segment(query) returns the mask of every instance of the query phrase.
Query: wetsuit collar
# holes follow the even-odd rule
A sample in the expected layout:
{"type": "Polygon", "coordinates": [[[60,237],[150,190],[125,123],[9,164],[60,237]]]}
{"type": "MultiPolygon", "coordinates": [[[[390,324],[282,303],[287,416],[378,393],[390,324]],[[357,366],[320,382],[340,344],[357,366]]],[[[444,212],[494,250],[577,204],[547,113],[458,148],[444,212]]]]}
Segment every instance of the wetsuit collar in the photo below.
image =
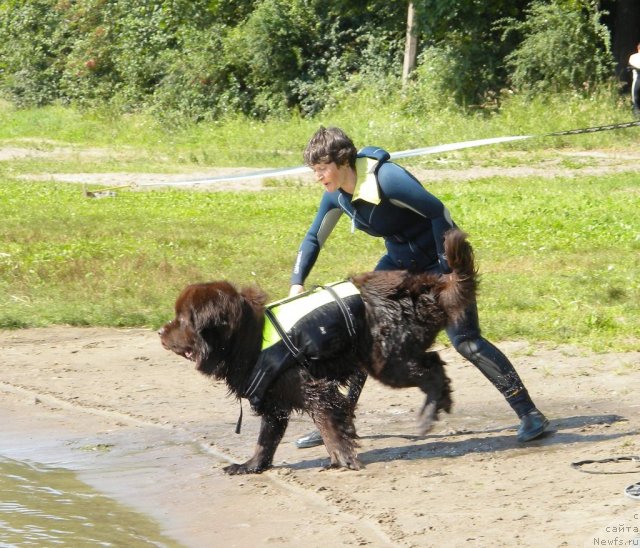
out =
{"type": "Polygon", "coordinates": [[[380,194],[375,174],[375,170],[379,162],[375,159],[364,157],[360,157],[356,159],[356,172],[357,178],[352,201],[357,200],[362,200],[377,205],[381,202],[380,194]]]}

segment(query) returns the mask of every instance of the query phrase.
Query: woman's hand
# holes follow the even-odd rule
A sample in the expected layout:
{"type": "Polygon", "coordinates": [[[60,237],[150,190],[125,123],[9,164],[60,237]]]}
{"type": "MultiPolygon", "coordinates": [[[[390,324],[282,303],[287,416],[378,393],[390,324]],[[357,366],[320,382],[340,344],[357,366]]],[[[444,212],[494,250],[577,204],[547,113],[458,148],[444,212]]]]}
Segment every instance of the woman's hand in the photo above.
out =
{"type": "Polygon", "coordinates": [[[297,284],[295,284],[290,287],[289,296],[290,297],[297,295],[304,292],[304,286],[297,284]]]}

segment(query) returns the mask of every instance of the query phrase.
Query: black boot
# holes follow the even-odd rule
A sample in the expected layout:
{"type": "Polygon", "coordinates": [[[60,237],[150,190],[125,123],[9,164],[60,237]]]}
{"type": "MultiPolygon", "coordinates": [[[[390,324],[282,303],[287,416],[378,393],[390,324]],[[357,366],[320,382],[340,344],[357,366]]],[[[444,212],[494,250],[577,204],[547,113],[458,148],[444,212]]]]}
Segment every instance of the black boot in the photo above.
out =
{"type": "Polygon", "coordinates": [[[539,410],[535,409],[522,417],[517,433],[517,438],[519,442],[526,442],[537,438],[543,434],[549,424],[548,420],[539,410]]]}

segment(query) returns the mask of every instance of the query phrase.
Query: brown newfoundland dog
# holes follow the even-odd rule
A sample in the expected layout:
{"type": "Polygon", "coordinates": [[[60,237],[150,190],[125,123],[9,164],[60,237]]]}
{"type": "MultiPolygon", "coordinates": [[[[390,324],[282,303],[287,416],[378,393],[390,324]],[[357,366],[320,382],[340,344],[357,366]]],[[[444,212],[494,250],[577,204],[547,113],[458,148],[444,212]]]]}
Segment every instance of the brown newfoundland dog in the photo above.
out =
{"type": "Polygon", "coordinates": [[[159,331],[162,344],[166,349],[195,362],[197,369],[205,375],[225,381],[231,394],[238,398],[247,398],[262,420],[255,454],[244,463],[227,466],[224,470],[230,474],[259,473],[269,468],[293,411],[309,413],[318,428],[331,459],[330,467],[344,467],[357,470],[362,466],[357,459],[353,404],[340,388],[348,385],[365,372],[391,388],[418,387],[427,395],[420,418],[419,434],[426,433],[440,410],[449,411],[451,406],[449,380],[444,371],[444,364],[437,353],[428,351],[440,330],[455,320],[475,298],[477,281],[472,248],[463,232],[453,228],[445,237],[445,252],[452,270],[450,274],[413,274],[406,271],[377,271],[354,276],[349,281],[313,290],[302,295],[267,305],[266,295],[257,287],[239,288],[225,281],[189,285],[182,291],[175,305],[175,318],[159,331]]]}

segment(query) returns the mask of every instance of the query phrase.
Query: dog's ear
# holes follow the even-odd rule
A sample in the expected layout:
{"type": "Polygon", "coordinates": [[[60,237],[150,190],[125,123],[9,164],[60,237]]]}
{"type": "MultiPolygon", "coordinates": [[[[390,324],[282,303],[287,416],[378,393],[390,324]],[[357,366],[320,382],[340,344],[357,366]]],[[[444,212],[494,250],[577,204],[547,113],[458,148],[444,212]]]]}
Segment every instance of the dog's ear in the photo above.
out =
{"type": "Polygon", "coordinates": [[[195,284],[187,288],[179,299],[179,309],[194,331],[199,333],[206,329],[226,327],[238,313],[239,301],[237,289],[227,282],[217,282],[212,283],[195,284]]]}
{"type": "Polygon", "coordinates": [[[199,333],[207,329],[225,327],[229,322],[228,318],[229,306],[225,304],[224,308],[219,302],[217,303],[208,303],[191,309],[191,322],[194,330],[199,333]],[[218,305],[216,309],[216,304],[218,305]]]}
{"type": "Polygon", "coordinates": [[[256,286],[248,286],[242,288],[240,292],[242,296],[250,305],[256,313],[261,314],[267,302],[268,298],[265,292],[256,286]]]}

